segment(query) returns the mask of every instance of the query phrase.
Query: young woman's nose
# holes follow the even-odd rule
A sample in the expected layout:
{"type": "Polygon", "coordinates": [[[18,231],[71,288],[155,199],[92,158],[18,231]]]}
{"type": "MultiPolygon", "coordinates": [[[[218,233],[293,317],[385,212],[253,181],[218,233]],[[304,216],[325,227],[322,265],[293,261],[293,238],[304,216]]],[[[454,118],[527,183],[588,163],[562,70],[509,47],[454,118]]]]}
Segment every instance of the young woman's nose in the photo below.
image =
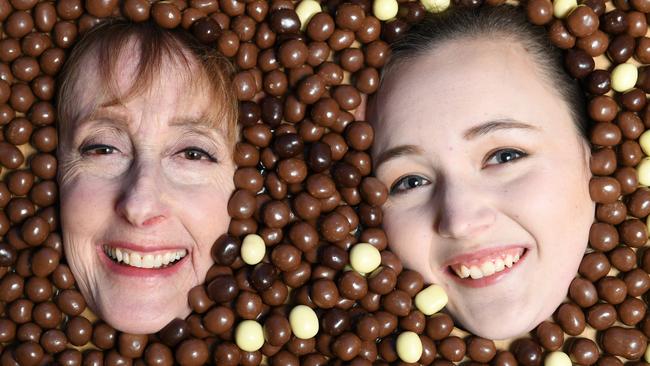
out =
{"type": "Polygon", "coordinates": [[[116,206],[116,212],[132,225],[136,227],[148,227],[164,221],[169,215],[169,209],[164,200],[164,192],[162,176],[159,164],[152,162],[135,162],[127,175],[125,176],[121,195],[118,199],[116,206]]]}
{"type": "Polygon", "coordinates": [[[442,185],[438,198],[435,202],[436,216],[437,220],[434,224],[439,235],[446,238],[454,238],[459,239],[473,237],[478,235],[490,228],[496,220],[496,211],[486,203],[486,197],[485,192],[481,189],[479,184],[474,185],[461,181],[454,182],[446,182],[442,185]]]}

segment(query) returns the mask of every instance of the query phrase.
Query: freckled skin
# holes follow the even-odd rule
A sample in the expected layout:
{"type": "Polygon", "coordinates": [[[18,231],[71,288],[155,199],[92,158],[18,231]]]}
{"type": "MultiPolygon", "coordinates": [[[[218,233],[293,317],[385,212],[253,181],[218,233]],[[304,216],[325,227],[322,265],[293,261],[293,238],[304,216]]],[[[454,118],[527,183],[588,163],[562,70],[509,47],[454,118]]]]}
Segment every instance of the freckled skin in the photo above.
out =
{"type": "Polygon", "coordinates": [[[589,171],[589,147],[577,131],[566,105],[520,44],[515,42],[488,39],[474,40],[462,39],[448,42],[394,70],[385,80],[370,110],[370,120],[376,129],[373,159],[396,146],[413,145],[416,151],[393,158],[376,167],[376,175],[393,191],[384,207],[384,227],[388,235],[390,248],[401,258],[406,267],[419,271],[427,282],[442,285],[449,295],[448,311],[467,329],[473,333],[490,339],[503,339],[523,334],[551,315],[564,298],[587,246],[589,228],[593,220],[594,206],[588,193],[589,171]],[[513,246],[526,249],[524,258],[497,282],[478,288],[462,285],[446,265],[451,258],[489,248],[498,248],[513,246]],[[493,130],[468,138],[464,135],[468,129],[492,120],[510,120],[526,124],[530,128],[509,128],[493,130]],[[416,176],[415,185],[400,179],[407,176],[416,176]],[[504,157],[513,159],[505,163],[504,157]]]}
{"type": "MultiPolygon", "coordinates": [[[[190,311],[187,300],[187,291],[204,281],[205,275],[212,264],[210,249],[215,240],[228,230],[227,201],[233,189],[232,177],[234,172],[230,146],[225,133],[218,127],[179,121],[199,119],[219,104],[210,94],[207,79],[203,88],[191,88],[183,77],[184,69],[167,59],[151,88],[121,104],[94,109],[104,101],[97,88],[81,88],[99,84],[94,72],[82,73],[77,89],[79,120],[65,123],[68,129],[60,132],[61,140],[58,155],[61,163],[59,173],[63,241],[67,260],[81,291],[92,310],[118,330],[137,334],[154,333],[176,317],[184,318],[190,311]],[[137,277],[112,271],[101,248],[107,242],[129,242],[144,248],[183,248],[189,253],[172,274],[137,277]],[[196,148],[206,151],[210,156],[197,152],[196,148]],[[112,148],[88,148],[100,145],[112,148]]],[[[127,49],[119,63],[118,90],[124,92],[128,88],[138,57],[127,49]]],[[[84,69],[92,70],[93,57],[86,56],[84,69]]]]}

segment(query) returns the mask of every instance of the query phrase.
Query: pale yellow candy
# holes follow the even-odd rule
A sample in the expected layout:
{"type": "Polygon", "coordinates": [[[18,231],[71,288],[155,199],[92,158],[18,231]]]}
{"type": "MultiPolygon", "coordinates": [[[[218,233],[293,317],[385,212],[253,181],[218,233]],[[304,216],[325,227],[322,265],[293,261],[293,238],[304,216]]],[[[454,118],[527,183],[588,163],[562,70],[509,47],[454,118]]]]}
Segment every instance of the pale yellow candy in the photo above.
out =
{"type": "Polygon", "coordinates": [[[297,338],[304,339],[309,339],[314,337],[318,333],[319,327],[319,321],[315,312],[309,307],[305,305],[296,305],[291,311],[289,315],[289,320],[292,332],[297,338]]]}
{"type": "Polygon", "coordinates": [[[545,358],[544,362],[544,366],[573,366],[570,357],[565,353],[560,351],[556,351],[548,354],[545,358]]]}
{"type": "Polygon", "coordinates": [[[243,261],[247,264],[251,265],[255,265],[261,262],[264,257],[266,249],[265,243],[261,236],[254,234],[248,234],[244,239],[241,246],[241,256],[243,261]]]}
{"type": "Polygon", "coordinates": [[[314,15],[322,11],[319,1],[309,0],[302,0],[298,5],[295,10],[295,11],[299,18],[301,23],[301,30],[304,30],[311,19],[314,15]]]}
{"type": "Polygon", "coordinates": [[[409,363],[413,363],[417,362],[420,358],[423,351],[423,347],[420,339],[417,333],[411,331],[407,331],[402,333],[397,337],[396,342],[396,350],[399,358],[403,361],[409,363]]]}
{"type": "Polygon", "coordinates": [[[354,270],[362,274],[370,273],[371,272],[378,268],[381,263],[381,255],[378,249],[367,243],[358,243],[351,248],[350,253],[350,264],[354,270]]]}
{"type": "Polygon", "coordinates": [[[645,155],[650,156],[650,130],[648,130],[643,133],[639,138],[639,143],[645,155]]]}
{"type": "Polygon", "coordinates": [[[553,0],[553,13],[556,18],[564,18],[574,9],[578,6],[577,1],[575,0],[553,0]]]}
{"type": "Polygon", "coordinates": [[[650,363],[650,344],[646,349],[644,356],[644,359],[646,363],[650,363]]]}
{"type": "Polygon", "coordinates": [[[254,320],[243,320],[237,327],[235,331],[235,342],[239,348],[247,352],[254,352],[260,349],[264,343],[264,335],[262,326],[254,320]]]}
{"type": "Polygon", "coordinates": [[[432,315],[436,313],[446,306],[448,301],[448,297],[444,289],[440,286],[434,284],[420,291],[415,297],[415,304],[418,310],[419,310],[426,315],[432,315]]]}
{"type": "Polygon", "coordinates": [[[613,90],[619,92],[625,92],[635,87],[637,81],[638,75],[638,71],[636,66],[632,64],[628,63],[618,64],[612,71],[611,74],[611,85],[613,90]]]}
{"type": "Polygon", "coordinates": [[[650,186],[650,157],[645,157],[647,158],[642,159],[640,163],[636,166],[637,171],[638,181],[640,185],[645,186],[650,186]]]}
{"type": "Polygon", "coordinates": [[[382,21],[389,20],[395,18],[398,12],[398,4],[397,0],[374,0],[373,7],[373,12],[375,17],[382,21]]]}
{"type": "Polygon", "coordinates": [[[421,2],[424,7],[428,12],[437,13],[444,11],[450,6],[450,0],[422,0],[421,2]]]}

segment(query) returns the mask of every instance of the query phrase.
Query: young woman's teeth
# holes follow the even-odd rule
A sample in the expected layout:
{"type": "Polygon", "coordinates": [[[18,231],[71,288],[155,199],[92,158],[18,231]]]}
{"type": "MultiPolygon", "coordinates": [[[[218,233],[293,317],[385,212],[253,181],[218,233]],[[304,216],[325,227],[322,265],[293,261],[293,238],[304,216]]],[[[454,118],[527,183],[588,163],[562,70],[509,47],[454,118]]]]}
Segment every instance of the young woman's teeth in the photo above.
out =
{"type": "Polygon", "coordinates": [[[462,264],[453,265],[452,269],[456,275],[463,279],[467,278],[478,279],[489,276],[502,271],[513,266],[520,258],[520,254],[508,254],[502,258],[498,258],[493,260],[487,261],[478,265],[469,265],[469,266],[462,264]]]}
{"type": "Polygon", "coordinates": [[[111,247],[104,244],[103,249],[106,255],[114,261],[126,265],[139,268],[147,268],[147,269],[164,267],[174,263],[186,256],[187,251],[183,249],[161,253],[151,254],[144,254],[124,249],[111,247]]]}

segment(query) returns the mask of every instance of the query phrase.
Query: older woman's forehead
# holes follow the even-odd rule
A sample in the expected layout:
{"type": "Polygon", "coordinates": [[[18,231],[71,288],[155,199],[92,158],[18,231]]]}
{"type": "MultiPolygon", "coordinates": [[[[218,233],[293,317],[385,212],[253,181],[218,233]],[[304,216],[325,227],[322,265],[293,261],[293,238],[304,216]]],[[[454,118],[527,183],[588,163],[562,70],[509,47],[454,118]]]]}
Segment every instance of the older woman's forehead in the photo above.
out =
{"type": "Polygon", "coordinates": [[[97,57],[87,57],[82,63],[83,67],[80,71],[74,86],[75,97],[79,98],[79,103],[75,103],[81,114],[87,114],[104,107],[125,106],[134,99],[143,98],[153,101],[167,101],[174,100],[177,106],[184,109],[185,114],[198,116],[191,119],[186,117],[185,120],[212,122],[211,109],[219,110],[219,103],[213,103],[214,97],[214,89],[206,72],[195,63],[189,68],[170,58],[166,58],[160,68],[153,73],[152,78],[139,92],[132,95],[127,94],[141,82],[138,72],[138,62],[137,53],[129,51],[122,54],[109,73],[110,80],[103,80],[101,73],[97,72],[98,62],[97,57]],[[199,114],[205,118],[198,119],[199,114]]]}

